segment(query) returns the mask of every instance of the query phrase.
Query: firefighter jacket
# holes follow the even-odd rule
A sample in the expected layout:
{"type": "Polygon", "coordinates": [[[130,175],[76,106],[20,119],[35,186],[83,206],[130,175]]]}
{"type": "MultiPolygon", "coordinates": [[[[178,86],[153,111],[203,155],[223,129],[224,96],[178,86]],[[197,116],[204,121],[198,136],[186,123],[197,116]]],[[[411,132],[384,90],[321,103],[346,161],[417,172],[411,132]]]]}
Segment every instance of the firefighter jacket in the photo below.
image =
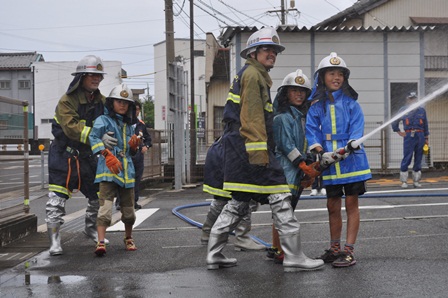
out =
{"type": "Polygon", "coordinates": [[[93,97],[91,101],[87,100],[84,90],[80,88],[81,76],[77,76],[73,81],[68,91],[61,97],[56,108],[54,117],[52,121],[52,133],[54,137],[50,147],[48,159],[49,185],[49,191],[54,192],[61,197],[70,198],[73,190],[78,188],[88,199],[93,200],[98,199],[97,194],[98,189],[94,182],[94,177],[96,169],[97,161],[96,157],[92,155],[88,137],[95,119],[104,113],[104,106],[105,98],[98,89],[93,93],[93,97]]]}
{"type": "Polygon", "coordinates": [[[275,143],[276,144],[275,155],[283,168],[287,183],[292,194],[295,196],[299,194],[300,183],[303,173],[298,166],[298,158],[302,156],[306,160],[306,150],[307,146],[305,136],[305,116],[295,106],[290,106],[287,110],[275,116],[273,122],[273,128],[275,143]]]}
{"type": "Polygon", "coordinates": [[[128,143],[134,132],[133,126],[123,122],[123,116],[116,114],[115,119],[109,116],[108,108],[105,108],[105,113],[96,119],[90,134],[89,138],[93,153],[97,154],[106,148],[105,147],[102,141],[102,136],[107,132],[114,132],[114,137],[117,138],[118,144],[111,151],[118,159],[121,163],[123,167],[123,171],[118,174],[114,174],[107,168],[105,159],[101,154],[99,157],[95,180],[95,183],[106,181],[109,182],[114,182],[121,187],[128,188],[134,187],[135,181],[135,170],[132,160],[131,151],[128,143]]]}
{"type": "Polygon", "coordinates": [[[223,169],[224,153],[223,146],[222,141],[221,143],[222,138],[218,138],[208,149],[205,161],[204,170],[204,176],[203,191],[213,195],[226,198],[231,200],[231,193],[227,191],[223,190],[223,186],[224,174],[223,169]]]}
{"type": "Polygon", "coordinates": [[[272,129],[273,119],[273,110],[270,92],[272,81],[263,65],[254,59],[248,58],[245,65],[235,77],[231,86],[224,110],[223,120],[226,126],[222,139],[224,151],[224,182],[223,189],[231,192],[235,191],[248,193],[267,194],[290,192],[282,168],[274,154],[275,146],[272,129]]]}
{"type": "MultiPolygon", "coordinates": [[[[346,146],[349,140],[357,140],[363,136],[364,128],[364,116],[361,107],[357,101],[339,89],[331,94],[335,100],[331,103],[328,95],[311,105],[307,114],[306,127],[306,137],[311,149],[317,146],[321,146],[325,152],[333,152],[339,148],[346,146]]],[[[322,173],[323,185],[337,185],[358,182],[367,180],[372,177],[366,154],[362,145],[361,149],[354,151],[345,159],[332,165],[322,173]]]]}
{"type": "Polygon", "coordinates": [[[82,88],[76,88],[70,93],[64,94],[57,105],[54,118],[52,124],[52,133],[58,146],[63,147],[68,146],[82,153],[90,154],[89,136],[94,120],[99,116],[103,114],[104,110],[105,97],[97,89],[93,94],[93,100],[89,103],[82,88]]]}

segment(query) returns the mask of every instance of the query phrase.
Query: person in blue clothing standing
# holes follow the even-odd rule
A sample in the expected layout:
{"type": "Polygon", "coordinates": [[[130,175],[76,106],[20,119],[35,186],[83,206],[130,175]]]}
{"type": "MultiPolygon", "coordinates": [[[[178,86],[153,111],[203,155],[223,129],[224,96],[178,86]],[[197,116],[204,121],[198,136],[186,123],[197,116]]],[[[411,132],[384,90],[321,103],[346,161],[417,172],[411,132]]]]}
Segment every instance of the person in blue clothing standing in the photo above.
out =
{"type": "Polygon", "coordinates": [[[358,203],[358,196],[366,192],[365,181],[372,178],[366,154],[363,148],[359,145],[354,147],[352,142],[362,137],[364,129],[364,116],[361,108],[357,100],[358,95],[348,82],[350,72],[346,65],[345,61],[334,52],[321,60],[315,73],[314,83],[311,95],[308,100],[315,101],[311,106],[307,114],[306,127],[306,137],[309,144],[309,149],[320,156],[321,162],[330,166],[322,171],[323,184],[327,192],[327,206],[329,217],[330,234],[331,240],[330,247],[320,258],[327,263],[331,263],[335,267],[347,267],[356,264],[354,253],[354,247],[359,230],[360,218],[358,203]],[[341,207],[344,193],[347,218],[347,231],[346,242],[343,249],[341,249],[342,220],[341,207]]]}
{"type": "MultiPolygon", "coordinates": [[[[392,123],[392,127],[393,131],[398,133],[403,139],[403,157],[400,168],[400,180],[402,183],[402,188],[407,188],[408,186],[407,182],[408,176],[408,168],[414,156],[413,173],[412,171],[413,180],[413,184],[415,188],[421,187],[420,181],[421,179],[421,169],[424,144],[428,144],[429,131],[427,118],[425,109],[422,107],[417,107],[417,108],[404,115],[399,119],[392,123]],[[402,121],[403,129],[405,131],[400,131],[399,124],[402,121]]],[[[399,113],[418,101],[417,92],[411,92],[406,99],[406,105],[399,110],[399,113]]]]}
{"type": "Polygon", "coordinates": [[[133,251],[137,249],[132,238],[132,229],[136,219],[134,207],[134,202],[135,170],[132,160],[132,156],[136,154],[141,143],[141,138],[135,134],[133,125],[137,120],[132,92],[125,84],[121,84],[113,88],[109,96],[106,100],[104,115],[97,118],[92,128],[89,138],[93,153],[101,155],[99,159],[96,174],[95,183],[99,183],[99,199],[100,207],[98,212],[97,223],[98,241],[95,252],[96,256],[103,256],[106,252],[105,240],[106,228],[111,225],[113,201],[118,191],[122,200],[120,202],[122,215],[121,219],[125,227],[125,237],[124,242],[126,251],[133,251]],[[117,144],[110,149],[107,148],[101,138],[106,132],[112,132],[117,139],[117,144]]]}
{"type": "MultiPolygon", "coordinates": [[[[143,174],[144,168],[144,155],[149,149],[152,145],[152,140],[150,135],[147,130],[146,125],[143,120],[137,118],[137,122],[134,126],[134,130],[136,135],[141,137],[142,142],[138,149],[136,153],[132,158],[135,170],[135,178],[134,197],[135,203],[134,207],[136,211],[143,207],[137,202],[139,201],[140,185],[143,174]]],[[[142,109],[142,105],[139,100],[135,100],[136,116],[139,117],[142,109]]],[[[117,210],[120,210],[120,196],[118,192],[117,197],[115,204],[117,210]]]]}

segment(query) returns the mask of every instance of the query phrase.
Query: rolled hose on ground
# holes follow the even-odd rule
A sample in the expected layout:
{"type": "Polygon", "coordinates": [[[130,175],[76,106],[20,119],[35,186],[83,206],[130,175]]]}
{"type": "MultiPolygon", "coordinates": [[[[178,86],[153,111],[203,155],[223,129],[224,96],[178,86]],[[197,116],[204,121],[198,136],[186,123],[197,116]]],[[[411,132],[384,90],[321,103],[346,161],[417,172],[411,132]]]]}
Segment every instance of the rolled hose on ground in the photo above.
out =
{"type": "MultiPolygon", "coordinates": [[[[172,209],[172,213],[176,216],[188,223],[201,229],[203,225],[202,224],[187,217],[178,211],[189,208],[199,207],[210,206],[211,202],[204,202],[200,203],[190,204],[178,206],[172,209]]],[[[447,197],[448,193],[434,194],[426,194],[428,193],[423,194],[365,194],[360,196],[359,198],[382,198],[403,197],[447,197]]],[[[301,196],[299,200],[320,199],[326,199],[326,196],[301,196]]],[[[267,247],[271,247],[271,244],[266,242],[255,236],[249,235],[252,239],[267,247]]],[[[235,235],[232,231],[230,234],[235,235]]]]}

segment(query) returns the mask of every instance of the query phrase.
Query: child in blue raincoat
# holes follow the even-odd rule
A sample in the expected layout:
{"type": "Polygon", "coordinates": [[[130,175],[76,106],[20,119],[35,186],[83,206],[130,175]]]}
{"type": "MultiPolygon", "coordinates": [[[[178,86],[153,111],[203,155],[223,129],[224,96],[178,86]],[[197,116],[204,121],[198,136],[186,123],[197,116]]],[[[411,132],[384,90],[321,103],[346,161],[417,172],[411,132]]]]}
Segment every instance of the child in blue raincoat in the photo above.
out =
{"type": "Polygon", "coordinates": [[[364,149],[359,145],[354,147],[352,141],[362,138],[364,130],[364,116],[361,108],[357,100],[358,95],[348,82],[350,72],[346,65],[345,61],[334,52],[322,59],[315,74],[314,85],[309,100],[314,102],[308,111],[306,123],[306,135],[309,145],[309,149],[319,155],[321,161],[326,161],[329,167],[322,171],[322,178],[327,194],[327,206],[329,217],[331,242],[330,247],[320,258],[336,267],[347,267],[356,264],[354,256],[354,245],[359,231],[360,219],[358,203],[358,196],[366,192],[365,181],[372,178],[370,169],[364,149]],[[343,249],[340,244],[342,229],[341,201],[344,194],[347,217],[347,238],[343,249]],[[347,148],[347,154],[342,154],[341,148],[347,148]]]}
{"type": "Polygon", "coordinates": [[[121,218],[125,226],[125,237],[124,241],[126,250],[133,251],[137,249],[132,236],[132,229],[136,219],[134,207],[134,198],[135,170],[132,161],[132,157],[136,152],[141,142],[140,138],[134,134],[133,124],[135,124],[137,120],[132,92],[125,84],[120,84],[114,88],[106,99],[105,114],[97,118],[90,133],[89,138],[93,153],[96,154],[100,153],[95,180],[95,183],[99,183],[99,192],[100,208],[98,214],[97,221],[98,241],[95,252],[99,256],[103,256],[106,252],[106,247],[104,243],[106,229],[111,223],[113,202],[116,194],[119,193],[121,198],[120,202],[122,215],[121,218]],[[105,134],[113,136],[116,140],[116,144],[109,144],[101,139],[105,134]]]}

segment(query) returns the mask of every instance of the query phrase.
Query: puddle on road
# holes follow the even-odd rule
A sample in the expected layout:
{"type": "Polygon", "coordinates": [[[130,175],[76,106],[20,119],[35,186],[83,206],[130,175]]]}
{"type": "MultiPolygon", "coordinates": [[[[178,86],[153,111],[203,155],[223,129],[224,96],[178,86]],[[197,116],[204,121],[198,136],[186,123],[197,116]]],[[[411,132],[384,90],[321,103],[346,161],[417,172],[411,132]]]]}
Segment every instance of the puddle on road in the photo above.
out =
{"type": "Polygon", "coordinates": [[[84,281],[87,277],[74,275],[56,276],[48,276],[38,275],[30,273],[25,273],[25,275],[19,275],[7,277],[8,276],[3,276],[3,279],[6,280],[2,285],[2,287],[18,287],[31,285],[54,284],[72,284],[84,281]]]}

